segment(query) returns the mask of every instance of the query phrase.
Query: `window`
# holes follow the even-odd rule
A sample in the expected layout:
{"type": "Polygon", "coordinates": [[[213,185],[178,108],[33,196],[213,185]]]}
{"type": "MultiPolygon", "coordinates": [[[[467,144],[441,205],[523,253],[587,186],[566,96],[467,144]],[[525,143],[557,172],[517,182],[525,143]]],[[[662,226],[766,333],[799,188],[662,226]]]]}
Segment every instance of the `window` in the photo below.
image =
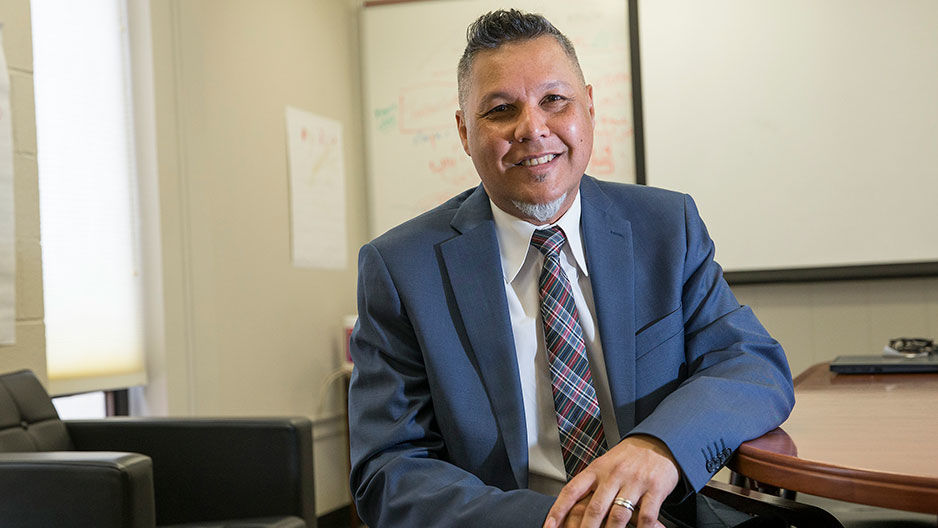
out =
{"type": "Polygon", "coordinates": [[[47,357],[50,394],[67,394],[140,385],[146,382],[142,282],[140,269],[139,216],[127,10],[124,0],[76,2],[69,0],[31,0],[34,70],[47,357]]]}
{"type": "Polygon", "coordinates": [[[105,393],[101,391],[96,391],[76,395],[59,397],[53,398],[53,403],[61,419],[65,420],[76,419],[81,419],[104,418],[106,414],[105,393]]]}

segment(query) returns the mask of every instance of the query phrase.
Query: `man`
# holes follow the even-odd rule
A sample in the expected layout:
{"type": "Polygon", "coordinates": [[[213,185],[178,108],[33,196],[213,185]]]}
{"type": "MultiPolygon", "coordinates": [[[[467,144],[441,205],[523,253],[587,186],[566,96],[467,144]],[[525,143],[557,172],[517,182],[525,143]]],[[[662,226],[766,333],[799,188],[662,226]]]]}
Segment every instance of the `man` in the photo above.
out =
{"type": "Polygon", "coordinates": [[[708,481],[740,443],[781,424],[793,406],[791,375],[783,352],[750,311],[736,302],[713,259],[713,246],[690,197],[658,189],[601,182],[584,175],[592,147],[594,116],[591,87],[585,84],[571,43],[542,17],[511,10],[485,14],[469,28],[467,47],[459,66],[460,107],[455,116],[463,146],[480,176],[481,185],[386,233],[361,249],[359,265],[359,322],[351,339],[355,369],[350,386],[351,486],[361,517],[371,527],[398,526],[624,526],[630,519],[641,528],[658,526],[662,504],[694,501],[692,494],[708,481]]]}

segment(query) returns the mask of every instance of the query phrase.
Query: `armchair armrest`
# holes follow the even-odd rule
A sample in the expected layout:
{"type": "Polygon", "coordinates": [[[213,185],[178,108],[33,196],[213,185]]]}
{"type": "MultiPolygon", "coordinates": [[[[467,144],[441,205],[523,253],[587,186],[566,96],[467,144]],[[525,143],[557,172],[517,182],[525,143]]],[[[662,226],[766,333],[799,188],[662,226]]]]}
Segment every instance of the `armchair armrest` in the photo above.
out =
{"type": "Polygon", "coordinates": [[[293,515],[301,518],[311,527],[316,526],[312,449],[312,423],[306,418],[209,419],[205,418],[111,418],[102,420],[65,421],[68,431],[77,450],[117,450],[141,453],[153,459],[153,475],[156,503],[156,518],[159,525],[228,519],[293,515]]]}
{"type": "Polygon", "coordinates": [[[830,513],[815,506],[801,503],[733,485],[715,481],[710,481],[701,489],[700,493],[737,509],[742,512],[776,518],[784,521],[786,525],[793,525],[798,528],[844,528],[840,522],[830,513]]]}
{"type": "Polygon", "coordinates": [[[151,528],[155,526],[152,466],[149,457],[134,453],[101,452],[91,453],[69,452],[29,452],[25,453],[0,453],[0,525],[29,527],[52,526],[92,526],[104,528],[151,528]]]}

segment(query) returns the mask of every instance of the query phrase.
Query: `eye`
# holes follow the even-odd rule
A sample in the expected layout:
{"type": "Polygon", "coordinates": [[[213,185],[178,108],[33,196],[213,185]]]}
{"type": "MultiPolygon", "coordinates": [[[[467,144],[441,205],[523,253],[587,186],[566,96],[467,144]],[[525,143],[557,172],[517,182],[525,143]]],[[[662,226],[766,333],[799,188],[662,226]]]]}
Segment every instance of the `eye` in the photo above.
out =
{"type": "Polygon", "coordinates": [[[543,98],[542,103],[547,104],[558,103],[567,100],[567,97],[557,94],[549,94],[543,98]]]}
{"type": "Polygon", "coordinates": [[[501,104],[496,106],[482,114],[482,117],[493,117],[499,114],[504,113],[509,111],[511,107],[507,104],[501,104]]]}

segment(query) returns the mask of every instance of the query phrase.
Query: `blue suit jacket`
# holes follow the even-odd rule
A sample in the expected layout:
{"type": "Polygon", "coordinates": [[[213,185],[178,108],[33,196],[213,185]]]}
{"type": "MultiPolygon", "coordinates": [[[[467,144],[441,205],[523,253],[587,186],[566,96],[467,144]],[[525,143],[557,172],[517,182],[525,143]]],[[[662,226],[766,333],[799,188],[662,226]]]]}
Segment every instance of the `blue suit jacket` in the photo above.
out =
{"type": "MultiPolygon", "coordinates": [[[[370,526],[541,526],[554,498],[527,490],[528,461],[523,404],[494,222],[487,195],[481,185],[392,230],[362,247],[359,257],[359,321],[352,337],[351,351],[355,366],[349,393],[352,492],[361,517],[370,526]]],[[[659,438],[670,448],[682,471],[685,485],[696,490],[705,484],[740,444],[781,424],[793,406],[792,380],[783,351],[746,307],[738,305],[713,258],[714,247],[690,197],[660,189],[602,182],[586,176],[581,180],[582,233],[616,419],[622,437],[642,432],[659,438]]]]}

